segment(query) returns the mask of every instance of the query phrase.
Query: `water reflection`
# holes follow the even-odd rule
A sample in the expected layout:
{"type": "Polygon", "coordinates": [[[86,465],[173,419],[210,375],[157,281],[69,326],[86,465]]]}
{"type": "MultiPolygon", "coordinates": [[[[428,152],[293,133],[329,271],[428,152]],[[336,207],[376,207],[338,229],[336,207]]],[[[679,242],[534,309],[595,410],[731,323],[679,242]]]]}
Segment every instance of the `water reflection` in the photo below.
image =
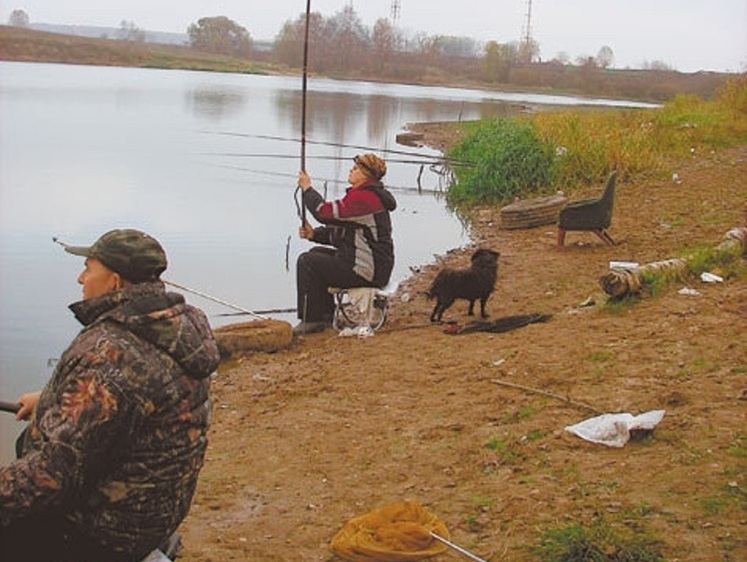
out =
{"type": "Polygon", "coordinates": [[[201,89],[197,88],[189,92],[187,96],[187,109],[194,115],[198,117],[205,117],[218,120],[237,115],[244,111],[247,100],[246,94],[240,90],[231,90],[201,89]]]}

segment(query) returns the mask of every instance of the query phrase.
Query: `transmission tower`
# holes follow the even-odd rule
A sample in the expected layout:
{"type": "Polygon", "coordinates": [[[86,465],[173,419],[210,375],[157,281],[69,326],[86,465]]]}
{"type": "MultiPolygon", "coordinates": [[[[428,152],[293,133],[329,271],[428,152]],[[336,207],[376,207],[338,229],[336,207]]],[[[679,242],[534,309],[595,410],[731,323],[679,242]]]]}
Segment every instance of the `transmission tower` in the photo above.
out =
{"type": "Polygon", "coordinates": [[[392,0],[391,7],[391,20],[394,25],[396,25],[398,21],[400,13],[400,0],[392,0]]]}
{"type": "Polygon", "coordinates": [[[519,56],[522,63],[531,63],[533,56],[533,47],[534,43],[532,37],[531,19],[532,15],[532,0],[526,0],[526,11],[519,56]]]}
{"type": "Polygon", "coordinates": [[[532,41],[531,32],[532,1],[533,0],[526,0],[526,10],[524,26],[522,37],[524,43],[528,45],[532,41]]]}

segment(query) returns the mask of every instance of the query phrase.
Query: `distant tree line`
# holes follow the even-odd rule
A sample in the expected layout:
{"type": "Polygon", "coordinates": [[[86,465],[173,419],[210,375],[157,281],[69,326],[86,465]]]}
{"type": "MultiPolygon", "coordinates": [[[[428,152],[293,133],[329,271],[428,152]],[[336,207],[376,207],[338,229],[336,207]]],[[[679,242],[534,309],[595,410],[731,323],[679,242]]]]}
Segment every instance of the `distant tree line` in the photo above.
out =
{"type": "MultiPolygon", "coordinates": [[[[316,11],[309,14],[309,68],[311,72],[335,76],[398,81],[431,81],[452,82],[457,79],[488,85],[509,85],[525,87],[552,87],[598,95],[625,95],[663,98],[672,92],[667,88],[661,96],[637,76],[612,79],[606,71],[614,67],[614,51],[608,46],[602,46],[596,56],[581,56],[572,64],[568,55],[561,53],[549,61],[540,61],[540,46],[536,41],[502,43],[491,41],[483,44],[471,38],[420,33],[408,37],[387,18],[379,18],[371,29],[364,25],[352,5],[348,4],[329,18],[316,11]]],[[[253,41],[247,30],[225,16],[203,18],[189,27],[190,46],[197,49],[296,68],[302,67],[306,17],[302,12],[296,19],[286,21],[274,40],[271,49],[252,49],[253,41]]],[[[655,62],[646,67],[654,70],[667,71],[672,70],[663,63],[655,62]]]]}
{"type": "MultiPolygon", "coordinates": [[[[540,60],[540,45],[532,40],[521,42],[481,42],[465,37],[418,33],[407,36],[387,18],[379,18],[371,29],[364,25],[352,5],[348,4],[329,18],[316,11],[309,15],[309,70],[314,73],[362,79],[435,83],[472,83],[477,85],[531,88],[550,88],[599,96],[615,96],[664,100],[682,92],[700,93],[711,89],[714,78],[705,73],[687,77],[688,86],[683,84],[684,76],[660,61],[644,62],[644,69],[657,72],[656,78],[634,70],[614,70],[614,53],[609,46],[602,46],[595,56],[578,56],[573,63],[567,53],[559,53],[551,60],[540,60]]],[[[225,16],[202,17],[187,28],[189,47],[197,51],[299,69],[302,65],[306,17],[302,12],[296,19],[286,21],[270,45],[256,46],[247,29],[225,16]]],[[[145,42],[145,33],[132,22],[122,20],[117,35],[118,40],[145,42]]],[[[14,10],[8,19],[11,26],[29,27],[29,16],[22,10],[14,10]]]]}

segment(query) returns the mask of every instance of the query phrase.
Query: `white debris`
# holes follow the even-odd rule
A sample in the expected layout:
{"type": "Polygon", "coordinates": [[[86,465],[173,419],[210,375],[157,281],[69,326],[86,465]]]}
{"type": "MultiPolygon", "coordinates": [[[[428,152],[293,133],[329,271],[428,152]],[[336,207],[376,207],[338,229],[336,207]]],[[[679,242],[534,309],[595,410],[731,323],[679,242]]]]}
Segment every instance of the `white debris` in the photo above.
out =
{"type": "Polygon", "coordinates": [[[588,441],[613,447],[623,447],[629,440],[631,430],[652,430],[663,418],[666,410],[654,410],[635,416],[629,413],[605,414],[592,418],[571,426],[568,426],[564,429],[588,441]]]}
{"type": "Polygon", "coordinates": [[[723,282],[723,278],[717,275],[713,274],[709,272],[702,272],[700,277],[702,282],[709,283],[719,283],[723,282]]]}

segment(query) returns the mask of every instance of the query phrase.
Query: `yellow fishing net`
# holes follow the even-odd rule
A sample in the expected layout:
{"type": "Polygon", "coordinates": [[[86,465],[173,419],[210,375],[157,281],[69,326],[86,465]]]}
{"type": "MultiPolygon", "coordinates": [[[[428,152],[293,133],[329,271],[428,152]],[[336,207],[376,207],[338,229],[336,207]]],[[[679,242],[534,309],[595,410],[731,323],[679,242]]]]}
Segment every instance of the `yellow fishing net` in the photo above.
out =
{"type": "Polygon", "coordinates": [[[449,534],[444,522],[426,510],[414,499],[386,505],[349,521],[332,540],[331,549],[337,555],[352,562],[403,562],[423,559],[443,552],[448,548],[431,536],[432,532],[448,540],[449,534]]]}

